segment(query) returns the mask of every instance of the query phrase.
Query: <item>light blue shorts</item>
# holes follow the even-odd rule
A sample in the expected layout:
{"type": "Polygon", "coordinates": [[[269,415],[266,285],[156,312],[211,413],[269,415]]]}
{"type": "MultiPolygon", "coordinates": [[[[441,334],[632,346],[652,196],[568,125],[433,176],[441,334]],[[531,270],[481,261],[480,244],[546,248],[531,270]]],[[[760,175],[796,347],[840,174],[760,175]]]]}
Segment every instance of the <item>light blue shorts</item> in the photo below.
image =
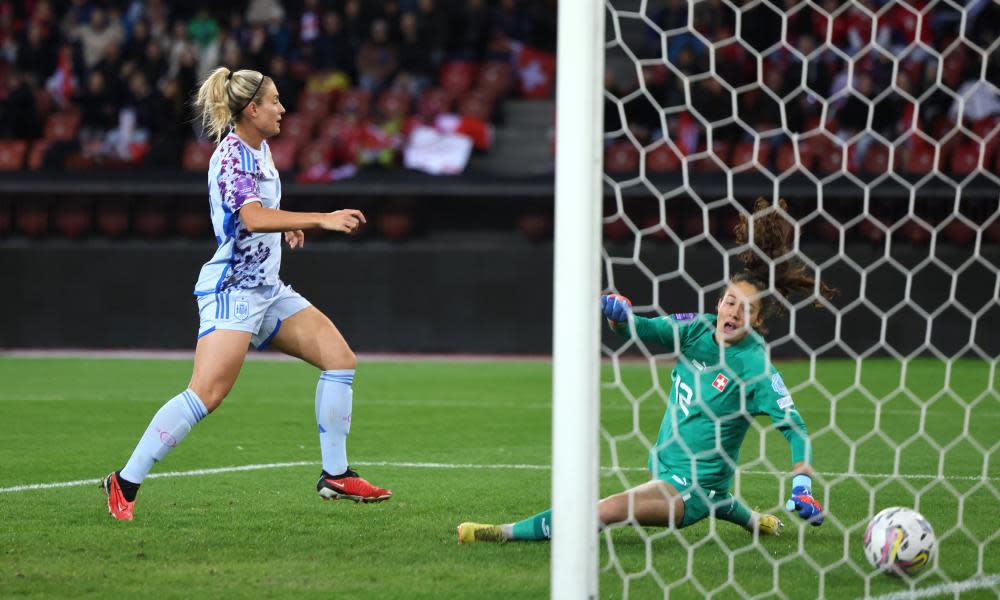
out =
{"type": "Polygon", "coordinates": [[[284,283],[239,290],[228,290],[213,294],[197,297],[200,317],[198,339],[216,330],[233,330],[252,333],[251,344],[259,350],[265,349],[279,330],[282,322],[298,312],[310,306],[310,302],[284,283]]]}

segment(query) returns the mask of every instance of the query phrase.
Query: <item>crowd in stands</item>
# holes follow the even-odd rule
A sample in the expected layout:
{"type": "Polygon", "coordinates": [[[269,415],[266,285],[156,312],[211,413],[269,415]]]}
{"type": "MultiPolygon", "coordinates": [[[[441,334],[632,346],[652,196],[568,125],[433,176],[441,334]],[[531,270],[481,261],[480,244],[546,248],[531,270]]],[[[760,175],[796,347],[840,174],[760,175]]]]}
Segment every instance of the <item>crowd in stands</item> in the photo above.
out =
{"type": "MultiPolygon", "coordinates": [[[[648,149],[665,139],[671,142],[645,155],[648,171],[676,171],[681,157],[706,150],[710,126],[714,154],[725,167],[749,166],[752,160],[778,173],[798,164],[820,174],[840,171],[845,149],[850,171],[885,173],[890,145],[897,145],[895,171],[925,174],[934,164],[933,142],[945,141],[938,169],[964,177],[981,165],[986,170],[994,169],[1000,137],[995,130],[1000,122],[1000,49],[994,44],[1000,33],[1000,4],[986,0],[964,1],[965,15],[948,3],[931,3],[924,0],[863,0],[853,4],[831,0],[809,3],[792,0],[773,3],[784,9],[785,20],[765,3],[743,10],[739,40],[735,38],[737,18],[728,2],[705,0],[690,10],[686,0],[669,0],[650,15],[660,31],[646,26],[647,38],[629,49],[643,59],[661,58],[665,47],[667,60],[646,62],[639,82],[631,60],[624,61],[629,68],[608,72],[606,86],[613,97],[605,102],[605,129],[612,141],[606,159],[612,170],[635,171],[640,157],[633,143],[624,141],[625,126],[648,149]],[[963,131],[954,132],[959,124],[959,98],[964,99],[963,131]],[[652,99],[634,93],[641,83],[652,99]],[[681,75],[694,78],[687,91],[681,75]],[[754,156],[755,132],[761,141],[754,156]],[[791,134],[800,136],[796,145],[791,134]]],[[[718,162],[702,159],[696,169],[722,170],[718,162]]]]}
{"type": "Polygon", "coordinates": [[[491,0],[250,0],[237,4],[159,0],[0,0],[0,139],[20,141],[0,152],[0,168],[79,167],[121,164],[202,169],[207,159],[190,111],[190,98],[200,81],[216,66],[257,69],[273,78],[289,114],[283,137],[294,138],[275,159],[294,171],[341,162],[399,162],[399,132],[419,122],[431,123],[441,115],[465,116],[479,123],[479,130],[500,116],[499,104],[506,95],[524,93],[517,81],[517,58],[526,49],[551,55],[555,49],[555,1],[491,0]],[[322,142],[318,152],[311,142],[322,142]]]}

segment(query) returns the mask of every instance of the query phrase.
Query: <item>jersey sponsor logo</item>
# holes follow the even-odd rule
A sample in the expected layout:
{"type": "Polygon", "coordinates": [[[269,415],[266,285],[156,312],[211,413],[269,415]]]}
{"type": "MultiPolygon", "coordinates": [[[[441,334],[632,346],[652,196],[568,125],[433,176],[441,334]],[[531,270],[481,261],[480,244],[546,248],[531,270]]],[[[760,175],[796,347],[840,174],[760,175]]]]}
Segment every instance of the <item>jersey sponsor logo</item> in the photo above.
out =
{"type": "Polygon", "coordinates": [[[244,300],[237,300],[234,305],[234,316],[241,321],[247,319],[249,316],[250,311],[249,302],[244,300]]]}
{"type": "Polygon", "coordinates": [[[791,396],[787,395],[782,397],[777,400],[777,405],[782,409],[787,409],[793,405],[793,400],[791,396]]]}
{"type": "Polygon", "coordinates": [[[722,393],[724,391],[730,379],[723,374],[719,373],[713,383],[712,386],[722,393]]]}
{"type": "Polygon", "coordinates": [[[695,319],[697,317],[697,313],[677,313],[670,316],[676,321],[687,321],[695,319]]]}
{"type": "Polygon", "coordinates": [[[776,372],[772,375],[771,380],[772,389],[778,394],[782,396],[789,396],[788,390],[780,374],[776,372]]]}

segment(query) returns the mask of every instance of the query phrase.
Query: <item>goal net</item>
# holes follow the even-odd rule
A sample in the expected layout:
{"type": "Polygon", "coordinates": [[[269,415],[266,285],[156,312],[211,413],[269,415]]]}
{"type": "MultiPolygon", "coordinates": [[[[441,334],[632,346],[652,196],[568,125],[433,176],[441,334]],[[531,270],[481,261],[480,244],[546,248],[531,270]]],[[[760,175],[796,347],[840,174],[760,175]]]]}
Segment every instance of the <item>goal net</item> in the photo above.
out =
{"type": "MultiPolygon", "coordinates": [[[[755,419],[742,447],[732,492],[749,506],[779,516],[786,526],[778,538],[760,538],[724,521],[709,518],[682,530],[622,524],[600,534],[599,583],[602,597],[859,597],[922,590],[952,595],[977,588],[990,595],[1000,591],[1000,398],[996,371],[1000,352],[1000,178],[1000,94],[1000,6],[982,1],[606,0],[605,6],[603,290],[630,296],[637,314],[712,313],[729,277],[741,269],[732,228],[763,196],[794,231],[794,255],[840,294],[833,299],[776,297],[786,315],[769,323],[768,349],[808,427],[813,449],[813,493],[827,510],[826,523],[814,528],[783,508],[791,489],[789,444],[765,417],[755,419]],[[864,529],[873,515],[890,505],[915,508],[931,522],[939,541],[935,560],[915,578],[897,579],[875,573],[862,552],[864,529]]],[[[649,480],[646,463],[667,404],[674,353],[606,332],[602,339],[600,497],[616,493],[649,480]]]]}

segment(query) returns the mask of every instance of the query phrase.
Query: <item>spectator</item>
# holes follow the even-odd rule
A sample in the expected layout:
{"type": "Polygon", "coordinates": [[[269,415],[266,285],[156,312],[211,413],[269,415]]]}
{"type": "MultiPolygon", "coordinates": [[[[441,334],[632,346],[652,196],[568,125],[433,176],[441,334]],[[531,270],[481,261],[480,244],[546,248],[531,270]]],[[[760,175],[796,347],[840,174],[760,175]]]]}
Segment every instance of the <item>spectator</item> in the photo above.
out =
{"type": "Polygon", "coordinates": [[[299,41],[302,46],[311,46],[316,39],[320,35],[321,25],[321,20],[319,6],[319,0],[305,0],[303,10],[299,20],[299,41]]]}
{"type": "Polygon", "coordinates": [[[405,89],[414,96],[432,84],[434,69],[429,55],[426,51],[426,43],[420,32],[416,15],[411,12],[401,14],[400,21],[401,42],[399,47],[400,69],[393,86],[405,89]]]}
{"type": "Polygon", "coordinates": [[[45,89],[56,104],[62,109],[68,108],[71,100],[79,85],[75,72],[72,47],[65,45],[60,48],[57,60],[57,67],[45,83],[45,89]]]}
{"type": "Polygon", "coordinates": [[[418,0],[417,13],[418,28],[423,38],[428,44],[426,49],[432,68],[436,71],[443,63],[446,49],[450,43],[448,23],[448,18],[444,11],[439,7],[435,0],[418,0]]]}
{"type": "Polygon", "coordinates": [[[143,61],[146,53],[146,48],[150,41],[148,29],[148,25],[144,20],[139,20],[134,24],[131,35],[122,47],[121,54],[123,60],[132,62],[137,64],[143,61]]]}
{"type": "Polygon", "coordinates": [[[285,13],[284,9],[279,0],[249,0],[246,12],[246,20],[249,25],[266,25],[284,19],[285,13]]]}
{"type": "Polygon", "coordinates": [[[19,44],[17,52],[16,65],[25,80],[34,87],[40,87],[55,70],[57,64],[56,47],[53,35],[37,22],[32,21],[19,44]]]}
{"type": "Polygon", "coordinates": [[[73,39],[79,40],[82,48],[82,56],[85,68],[89,69],[96,65],[104,55],[108,46],[121,44],[124,36],[123,31],[119,23],[110,21],[106,12],[100,8],[95,8],[90,14],[90,19],[88,24],[77,28],[74,33],[73,39]]]}
{"type": "Polygon", "coordinates": [[[109,92],[104,73],[100,70],[94,69],[88,77],[86,89],[75,98],[75,104],[80,107],[81,119],[80,137],[82,142],[98,139],[103,139],[106,134],[114,125],[117,118],[118,109],[115,100],[109,92]]]}
{"type": "Polygon", "coordinates": [[[360,0],[345,0],[342,27],[342,28],[350,45],[352,53],[358,52],[365,41],[367,37],[369,27],[362,10],[362,5],[360,0]]]}
{"type": "Polygon", "coordinates": [[[188,35],[191,40],[204,50],[215,41],[218,36],[219,30],[217,22],[212,18],[207,9],[201,8],[193,19],[188,22],[188,35]]]}
{"type": "Polygon", "coordinates": [[[246,62],[246,67],[260,72],[267,72],[267,66],[271,56],[275,55],[273,45],[264,26],[259,23],[251,27],[250,40],[245,50],[244,55],[246,62]]]}
{"type": "Polygon", "coordinates": [[[160,44],[154,41],[150,41],[145,48],[145,53],[142,59],[136,66],[144,74],[146,79],[151,85],[155,85],[168,71],[168,65],[163,48],[160,44]]]}
{"type": "Polygon", "coordinates": [[[452,30],[455,34],[451,39],[451,46],[449,50],[452,57],[459,60],[478,61],[482,59],[482,53],[489,33],[490,16],[484,0],[466,0],[464,10],[456,11],[452,24],[452,30]]]}
{"type": "Polygon", "coordinates": [[[35,139],[41,135],[41,124],[36,105],[35,95],[30,80],[16,69],[12,69],[8,74],[7,86],[8,90],[7,96],[0,101],[0,138],[35,139]]]}
{"type": "Polygon", "coordinates": [[[957,121],[959,108],[964,104],[963,117],[968,122],[975,123],[1000,114],[1000,99],[994,86],[982,80],[971,80],[962,84],[958,91],[958,98],[956,98],[949,111],[949,116],[953,121],[957,121]]]}
{"type": "Polygon", "coordinates": [[[340,15],[333,11],[328,11],[323,14],[322,23],[322,31],[315,41],[312,52],[312,65],[316,70],[325,71],[341,70],[353,75],[353,67],[352,60],[353,54],[350,43],[342,28],[342,23],[340,15]]]}
{"type": "Polygon", "coordinates": [[[371,27],[371,37],[362,46],[357,56],[356,63],[359,86],[373,92],[377,92],[384,88],[398,67],[398,51],[395,45],[391,43],[388,37],[388,24],[381,18],[373,21],[371,27]]]}
{"type": "Polygon", "coordinates": [[[275,86],[280,92],[280,99],[282,104],[292,110],[298,105],[298,101],[301,85],[289,73],[287,60],[283,57],[279,55],[271,58],[266,69],[262,71],[268,74],[275,86]]]}

